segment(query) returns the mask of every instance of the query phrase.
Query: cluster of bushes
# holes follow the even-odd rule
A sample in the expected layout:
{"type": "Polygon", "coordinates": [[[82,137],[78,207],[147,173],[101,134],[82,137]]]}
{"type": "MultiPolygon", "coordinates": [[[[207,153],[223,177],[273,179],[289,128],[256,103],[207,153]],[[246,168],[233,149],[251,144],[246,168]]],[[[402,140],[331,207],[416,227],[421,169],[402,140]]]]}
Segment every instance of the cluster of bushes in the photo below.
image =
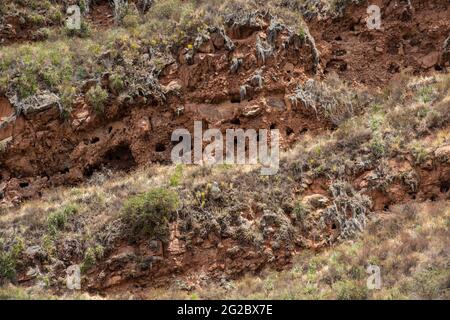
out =
{"type": "Polygon", "coordinates": [[[24,247],[23,241],[21,239],[17,239],[12,243],[8,244],[4,243],[4,240],[0,238],[0,286],[3,280],[12,280],[15,278],[18,259],[23,251],[24,247]]]}
{"type": "Polygon", "coordinates": [[[79,210],[78,206],[73,205],[68,205],[68,206],[53,212],[48,216],[47,221],[47,225],[48,233],[53,236],[57,234],[59,232],[58,231],[62,230],[66,227],[67,223],[71,216],[75,215],[79,210]]]}
{"type": "Polygon", "coordinates": [[[40,43],[41,44],[23,45],[18,48],[5,48],[0,63],[0,91],[8,92],[9,91],[16,92],[19,99],[24,99],[37,93],[38,91],[48,89],[57,92],[64,87],[67,83],[72,81],[74,72],[73,53],[72,49],[66,44],[60,43],[50,46],[40,43]]]}
{"type": "Polygon", "coordinates": [[[163,241],[167,241],[169,236],[169,223],[171,216],[178,208],[180,202],[176,192],[164,188],[155,188],[147,192],[133,197],[125,202],[123,209],[123,220],[127,226],[129,236],[133,239],[140,237],[147,237],[159,239],[163,241]]]}
{"type": "Polygon", "coordinates": [[[88,103],[92,106],[97,114],[102,114],[104,111],[104,107],[106,102],[108,98],[108,92],[98,85],[96,85],[91,88],[86,94],[86,99],[88,103]]]}

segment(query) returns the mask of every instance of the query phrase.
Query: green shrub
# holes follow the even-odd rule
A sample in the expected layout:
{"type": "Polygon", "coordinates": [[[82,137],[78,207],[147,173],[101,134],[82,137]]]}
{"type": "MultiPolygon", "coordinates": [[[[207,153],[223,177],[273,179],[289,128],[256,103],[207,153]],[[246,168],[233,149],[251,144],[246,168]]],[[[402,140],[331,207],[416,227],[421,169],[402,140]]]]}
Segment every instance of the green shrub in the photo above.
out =
{"type": "Polygon", "coordinates": [[[124,82],[122,76],[116,73],[114,73],[109,77],[110,85],[111,89],[117,93],[120,93],[124,88],[124,82]]]}
{"type": "Polygon", "coordinates": [[[169,222],[170,214],[174,212],[178,207],[179,203],[179,197],[175,192],[162,188],[155,188],[146,193],[135,196],[126,201],[123,208],[123,220],[129,228],[130,235],[134,238],[139,236],[148,237],[154,237],[164,241],[168,241],[169,231],[169,222]]]}
{"type": "Polygon", "coordinates": [[[182,6],[183,6],[180,2],[179,0],[158,0],[150,9],[150,14],[151,14],[157,18],[162,19],[168,19],[175,18],[175,16],[180,14],[182,6]]]}
{"type": "Polygon", "coordinates": [[[86,22],[85,21],[81,21],[81,24],[80,29],[70,29],[66,28],[66,34],[71,37],[87,38],[88,37],[91,35],[91,29],[90,25],[86,22]]]}
{"type": "Polygon", "coordinates": [[[180,164],[176,166],[174,173],[170,176],[169,181],[170,186],[171,186],[175,187],[179,185],[183,175],[183,168],[181,164],[180,164]]]}
{"type": "Polygon", "coordinates": [[[14,80],[16,89],[18,93],[18,96],[23,99],[33,95],[37,92],[38,88],[38,84],[37,80],[36,75],[26,71],[14,80]]]}
{"type": "Polygon", "coordinates": [[[103,113],[105,104],[108,98],[108,94],[107,91],[102,88],[98,85],[97,86],[90,88],[86,95],[87,102],[92,106],[97,114],[99,114],[103,113]]]}
{"type": "Polygon", "coordinates": [[[422,102],[426,104],[432,101],[433,99],[434,90],[433,89],[431,86],[426,86],[422,88],[421,88],[418,93],[419,99],[422,102]]]}
{"type": "Polygon", "coordinates": [[[378,158],[379,157],[383,156],[385,153],[385,145],[383,140],[381,136],[380,135],[376,135],[378,136],[373,137],[369,146],[374,156],[378,158]]]}
{"type": "Polygon", "coordinates": [[[418,164],[424,163],[426,159],[428,154],[427,151],[423,145],[417,142],[413,143],[412,142],[411,151],[411,152],[415,159],[415,162],[418,164]]]}
{"type": "Polygon", "coordinates": [[[86,250],[83,262],[81,267],[81,271],[84,272],[93,266],[97,261],[103,257],[104,253],[104,247],[100,245],[96,245],[95,247],[90,247],[86,250]]]}
{"type": "Polygon", "coordinates": [[[294,206],[293,211],[293,213],[297,222],[301,225],[303,221],[306,217],[308,213],[308,207],[304,205],[301,201],[297,201],[294,206]]]}
{"type": "Polygon", "coordinates": [[[56,7],[51,7],[51,8],[48,15],[50,19],[54,24],[61,25],[64,21],[64,16],[60,9],[56,7]]]}
{"type": "Polygon", "coordinates": [[[135,27],[139,25],[140,20],[139,16],[132,14],[128,14],[124,16],[122,20],[122,23],[124,27],[128,27],[130,28],[135,27]]]}
{"type": "Polygon", "coordinates": [[[69,205],[61,209],[56,211],[50,214],[47,219],[47,226],[49,234],[53,236],[57,234],[58,231],[64,229],[70,216],[71,216],[78,212],[78,207],[77,207],[73,205],[69,205]]]}
{"type": "Polygon", "coordinates": [[[368,290],[365,285],[361,285],[354,281],[348,280],[338,281],[333,286],[334,291],[335,289],[337,299],[342,300],[362,300],[367,299],[368,295],[368,290]]]}
{"type": "Polygon", "coordinates": [[[449,294],[448,286],[450,279],[450,271],[443,269],[438,269],[430,268],[422,271],[416,274],[410,284],[408,285],[410,290],[414,292],[418,296],[415,298],[431,299],[435,299],[443,296],[445,293],[449,294]]]}
{"type": "Polygon", "coordinates": [[[0,280],[5,279],[13,280],[15,278],[16,274],[17,260],[20,255],[24,249],[24,245],[22,239],[16,239],[15,243],[12,246],[8,251],[3,246],[2,242],[0,240],[0,280]]]}
{"type": "Polygon", "coordinates": [[[72,113],[73,105],[73,101],[75,98],[76,92],[76,88],[69,85],[62,88],[61,93],[61,117],[65,119],[69,118],[71,111],[72,113]]]}

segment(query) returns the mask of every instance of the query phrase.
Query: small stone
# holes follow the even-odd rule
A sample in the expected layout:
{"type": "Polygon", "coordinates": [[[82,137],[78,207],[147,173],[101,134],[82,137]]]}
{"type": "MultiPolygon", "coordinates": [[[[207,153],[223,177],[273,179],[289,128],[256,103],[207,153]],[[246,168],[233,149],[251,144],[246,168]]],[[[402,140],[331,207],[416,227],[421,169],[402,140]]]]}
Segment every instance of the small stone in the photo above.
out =
{"type": "Polygon", "coordinates": [[[42,248],[40,246],[36,245],[28,247],[25,251],[25,254],[28,258],[33,259],[39,254],[42,253],[42,248]]]}
{"type": "Polygon", "coordinates": [[[262,112],[262,108],[256,105],[255,105],[244,109],[242,113],[243,116],[246,117],[253,117],[258,115],[262,112]]]}
{"type": "Polygon", "coordinates": [[[159,246],[159,242],[155,240],[151,240],[149,243],[149,248],[152,250],[158,250],[159,246]]]}
{"type": "Polygon", "coordinates": [[[294,65],[291,63],[289,62],[285,64],[283,68],[285,72],[292,73],[294,70],[294,65]]]}
{"type": "Polygon", "coordinates": [[[151,125],[149,119],[146,117],[145,117],[138,121],[138,128],[142,131],[140,132],[146,133],[151,131],[151,125]]]}
{"type": "Polygon", "coordinates": [[[37,266],[34,268],[31,267],[27,270],[26,275],[29,278],[34,278],[40,274],[39,268],[37,266]]]}
{"type": "Polygon", "coordinates": [[[444,146],[437,149],[436,149],[435,153],[435,157],[439,159],[441,161],[450,163],[450,145],[448,146],[444,146]]]}
{"type": "Polygon", "coordinates": [[[219,187],[217,182],[214,182],[211,187],[210,193],[211,195],[214,200],[220,199],[222,195],[222,193],[219,187]]]}
{"type": "Polygon", "coordinates": [[[81,273],[80,266],[78,265],[73,265],[68,268],[67,267],[66,274],[67,274],[66,279],[66,285],[69,290],[81,290],[81,273]]]}
{"type": "Polygon", "coordinates": [[[181,84],[179,84],[179,82],[175,80],[173,80],[167,85],[162,88],[164,93],[166,94],[172,92],[179,92],[182,88],[181,84]]]}

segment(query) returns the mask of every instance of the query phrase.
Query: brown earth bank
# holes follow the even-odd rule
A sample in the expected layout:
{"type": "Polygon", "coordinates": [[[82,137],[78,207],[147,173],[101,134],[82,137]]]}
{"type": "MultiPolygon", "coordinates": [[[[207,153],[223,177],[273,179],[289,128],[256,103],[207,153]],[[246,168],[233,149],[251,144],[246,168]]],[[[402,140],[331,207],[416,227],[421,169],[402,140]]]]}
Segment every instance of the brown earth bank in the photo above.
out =
{"type": "MultiPolygon", "coordinates": [[[[305,34],[298,34],[281,24],[273,24],[270,13],[256,12],[253,25],[232,20],[225,29],[209,28],[209,37],[173,53],[173,61],[164,65],[156,83],[149,83],[152,94],[127,98],[115,91],[110,74],[85,82],[69,116],[63,119],[58,104],[51,93],[46,92],[20,103],[0,96],[0,235],[13,238],[17,234],[28,240],[17,269],[16,283],[25,287],[34,286],[40,275],[45,274],[55,294],[65,293],[65,277],[69,266],[83,265],[83,290],[108,296],[177,284],[188,292],[207,283],[226,284],[249,273],[259,274],[266,269],[284,270],[292,265],[294,257],[307,250],[320,252],[363,231],[372,216],[390,212],[393,206],[411,203],[442,203],[450,198],[449,82],[447,72],[450,62],[450,49],[445,44],[450,34],[450,1],[374,1],[382,10],[382,30],[368,30],[365,21],[367,5],[363,4],[346,6],[341,17],[305,16],[308,27],[305,34]],[[189,177],[182,182],[173,182],[173,167],[169,166],[173,131],[181,127],[193,131],[194,121],[201,121],[203,128],[279,129],[284,153],[278,175],[271,177],[260,176],[259,171],[188,166],[189,177]],[[166,179],[181,197],[181,206],[168,219],[167,239],[124,236],[129,231],[120,215],[124,199],[160,185],[166,186],[166,179]],[[49,236],[47,215],[64,207],[83,214],[68,216],[60,231],[63,235],[49,236]],[[85,94],[98,84],[110,94],[102,113],[95,111],[85,94]]],[[[101,19],[95,18],[99,28],[110,28],[113,23],[109,12],[101,19]]],[[[113,60],[110,52],[104,52],[97,58],[107,64],[113,60]]],[[[92,9],[92,16],[102,16],[104,3],[92,9]]]]}
{"type": "MultiPolygon", "coordinates": [[[[201,276],[220,281],[220,279],[235,279],[247,273],[259,274],[265,268],[281,270],[289,267],[297,254],[305,250],[320,250],[342,239],[342,228],[337,221],[329,220],[319,234],[317,230],[304,228],[281,247],[278,234],[282,232],[283,225],[274,221],[270,222],[269,213],[256,207],[240,213],[253,224],[259,225],[263,229],[264,239],[262,246],[248,245],[240,239],[234,240],[219,232],[211,232],[204,238],[197,238],[186,240],[187,235],[177,223],[171,225],[171,234],[168,244],[158,241],[149,245],[147,240],[131,245],[127,243],[118,243],[107,258],[87,275],[87,286],[92,292],[114,294],[134,288],[157,287],[172,284],[174,274],[180,279],[184,279],[194,287],[201,282],[201,276]],[[260,221],[269,221],[267,226],[260,221]]],[[[369,185],[376,183],[377,169],[365,172],[352,181],[356,190],[361,190],[372,199],[371,209],[375,212],[389,211],[389,206],[411,202],[440,201],[450,199],[450,165],[437,160],[413,171],[419,176],[414,177],[419,185],[410,184],[400,181],[395,181],[384,190],[371,190],[369,185]]],[[[328,204],[332,202],[329,191],[332,182],[321,179],[312,182],[302,194],[304,202],[312,207],[311,219],[319,220],[328,204]]],[[[409,161],[400,158],[390,161],[385,171],[397,171],[400,176],[411,172],[412,168],[409,161]]],[[[285,210],[283,214],[292,226],[296,224],[289,210],[285,210]]],[[[351,209],[347,214],[352,216],[351,209]]]]}
{"type": "MultiPolygon", "coordinates": [[[[226,30],[235,46],[233,50],[227,50],[227,39],[219,32],[212,32],[211,40],[203,43],[188,63],[184,49],[174,63],[165,68],[159,80],[167,97],[164,103],[156,100],[129,103],[111,95],[105,114],[97,115],[81,98],[67,121],[61,120],[56,107],[50,104],[19,115],[3,97],[1,101],[3,122],[0,131],[0,139],[8,141],[8,149],[0,155],[2,169],[0,180],[3,197],[14,202],[36,196],[44,187],[78,183],[85,180],[95,171],[103,167],[126,170],[149,163],[170,161],[171,134],[176,127],[192,130],[194,120],[203,121],[205,128],[230,128],[281,129],[282,145],[286,147],[299,140],[306,131],[318,132],[333,128],[333,124],[315,117],[302,106],[292,106],[290,97],[298,86],[310,78],[322,78],[330,73],[336,73],[344,80],[355,86],[368,85],[372,88],[386,84],[400,72],[406,70],[418,75],[445,69],[443,42],[449,34],[450,9],[447,1],[417,2],[411,9],[406,2],[379,1],[382,11],[382,30],[368,30],[365,22],[366,6],[349,6],[342,17],[318,21],[315,17],[308,23],[321,60],[316,67],[314,42],[295,39],[282,26],[280,32],[272,30],[267,16],[259,15],[260,23],[256,29],[235,25],[226,30]],[[269,38],[276,50],[266,58],[257,55],[257,42],[269,38]]],[[[108,75],[105,75],[101,85],[108,89],[108,75]]],[[[84,88],[85,92],[94,84],[88,82],[84,88]]]]}

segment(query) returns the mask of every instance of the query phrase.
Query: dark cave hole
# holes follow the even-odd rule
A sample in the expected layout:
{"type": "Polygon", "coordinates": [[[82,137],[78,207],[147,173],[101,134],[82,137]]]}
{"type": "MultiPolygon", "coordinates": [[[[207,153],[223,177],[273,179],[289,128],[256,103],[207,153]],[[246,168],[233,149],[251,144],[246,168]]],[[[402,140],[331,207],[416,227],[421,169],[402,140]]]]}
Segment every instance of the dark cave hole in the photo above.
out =
{"type": "Polygon", "coordinates": [[[29,183],[27,182],[23,182],[19,183],[19,185],[21,188],[25,188],[29,186],[29,183]]]}
{"type": "Polygon", "coordinates": [[[100,138],[96,137],[93,137],[90,142],[92,144],[94,144],[100,141],[100,138]]]}
{"type": "Polygon", "coordinates": [[[97,166],[88,166],[88,167],[84,169],[83,175],[88,178],[92,176],[94,173],[94,172],[99,170],[99,167],[97,166]]]}
{"type": "Polygon", "coordinates": [[[411,198],[411,199],[415,200],[416,198],[416,194],[414,193],[409,193],[409,194],[411,198]]]}
{"type": "Polygon", "coordinates": [[[70,169],[68,167],[64,167],[64,169],[60,171],[61,174],[65,174],[69,173],[70,169]]]}
{"type": "Polygon", "coordinates": [[[233,118],[230,122],[232,124],[236,125],[240,125],[241,123],[240,119],[237,117],[233,118]]]}
{"type": "Polygon", "coordinates": [[[389,204],[385,204],[383,210],[385,211],[389,211],[390,205],[389,204]]]}
{"type": "Polygon", "coordinates": [[[440,192],[443,193],[447,193],[449,191],[450,187],[450,179],[449,181],[445,181],[441,182],[440,187],[440,192]]]}
{"type": "Polygon", "coordinates": [[[294,130],[292,128],[288,127],[286,127],[286,135],[288,135],[288,136],[294,133],[294,130]]]}
{"type": "Polygon", "coordinates": [[[342,72],[346,71],[348,67],[348,66],[346,62],[342,63],[341,63],[339,67],[339,70],[342,72]]]}
{"type": "Polygon", "coordinates": [[[113,128],[112,127],[111,125],[108,129],[108,133],[111,133],[113,128]]]}
{"type": "Polygon", "coordinates": [[[119,145],[109,150],[104,154],[103,158],[100,162],[95,165],[87,167],[84,173],[86,177],[92,176],[93,173],[103,167],[113,170],[122,171],[126,171],[136,166],[136,162],[128,145],[119,145]]]}
{"type": "Polygon", "coordinates": [[[432,195],[429,199],[430,201],[435,202],[437,200],[437,196],[436,195],[432,195]]]}
{"type": "Polygon", "coordinates": [[[304,129],[301,129],[299,133],[302,134],[304,134],[309,131],[308,130],[307,128],[302,128],[304,129]]]}
{"type": "Polygon", "coordinates": [[[337,230],[337,226],[334,222],[331,227],[331,229],[335,230],[336,228],[337,230]]]}
{"type": "Polygon", "coordinates": [[[165,145],[162,143],[157,143],[155,146],[155,151],[158,152],[164,152],[166,149],[165,145]]]}
{"type": "Polygon", "coordinates": [[[272,130],[276,129],[276,124],[274,123],[273,122],[270,126],[270,130],[272,130]]]}
{"type": "Polygon", "coordinates": [[[230,102],[234,104],[241,103],[241,99],[240,96],[232,96],[230,100],[230,102]]]}

